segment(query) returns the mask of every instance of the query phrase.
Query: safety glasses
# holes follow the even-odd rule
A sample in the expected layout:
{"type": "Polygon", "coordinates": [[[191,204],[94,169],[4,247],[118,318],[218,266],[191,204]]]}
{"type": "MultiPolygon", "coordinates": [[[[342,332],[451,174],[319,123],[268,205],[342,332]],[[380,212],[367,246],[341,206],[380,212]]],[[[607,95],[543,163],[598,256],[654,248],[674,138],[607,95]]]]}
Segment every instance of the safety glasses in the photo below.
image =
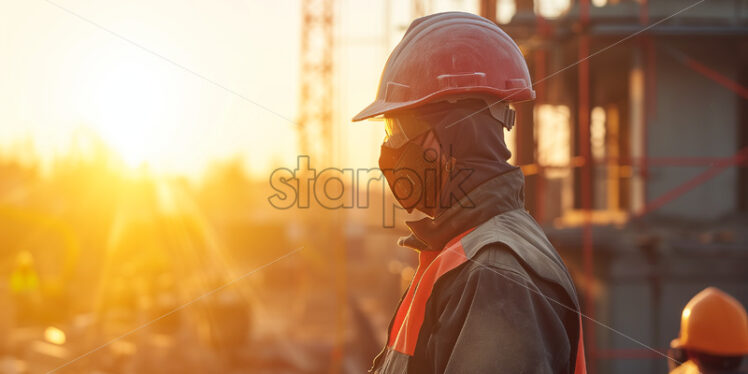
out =
{"type": "Polygon", "coordinates": [[[403,114],[396,117],[384,117],[386,137],[385,136],[384,145],[390,148],[399,148],[431,129],[425,121],[419,120],[414,114],[403,114]]]}

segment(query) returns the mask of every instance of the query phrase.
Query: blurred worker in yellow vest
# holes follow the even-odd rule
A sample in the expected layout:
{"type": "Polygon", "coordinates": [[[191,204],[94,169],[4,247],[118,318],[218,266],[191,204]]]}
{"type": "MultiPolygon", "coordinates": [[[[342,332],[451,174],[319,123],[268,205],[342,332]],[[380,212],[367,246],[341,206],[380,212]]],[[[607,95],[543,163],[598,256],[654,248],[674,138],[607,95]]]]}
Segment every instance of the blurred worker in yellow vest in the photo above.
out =
{"type": "Polygon", "coordinates": [[[35,270],[33,257],[29,251],[23,251],[17,254],[14,268],[10,280],[12,292],[16,295],[34,293],[39,289],[39,280],[35,270]]]}
{"type": "Polygon", "coordinates": [[[740,366],[744,355],[748,354],[748,318],[745,310],[739,301],[718,289],[713,287],[708,287],[700,292],[691,299],[682,312],[680,332],[679,338],[675,339],[671,342],[671,357],[683,364],[673,368],[676,364],[671,359],[671,374],[688,374],[692,373],[715,374],[740,373],[740,366]]]}
{"type": "Polygon", "coordinates": [[[10,287],[15,305],[16,319],[20,324],[26,324],[34,320],[38,312],[41,299],[39,280],[38,275],[34,267],[34,262],[32,254],[27,251],[21,251],[16,257],[15,265],[10,277],[10,287]]]}

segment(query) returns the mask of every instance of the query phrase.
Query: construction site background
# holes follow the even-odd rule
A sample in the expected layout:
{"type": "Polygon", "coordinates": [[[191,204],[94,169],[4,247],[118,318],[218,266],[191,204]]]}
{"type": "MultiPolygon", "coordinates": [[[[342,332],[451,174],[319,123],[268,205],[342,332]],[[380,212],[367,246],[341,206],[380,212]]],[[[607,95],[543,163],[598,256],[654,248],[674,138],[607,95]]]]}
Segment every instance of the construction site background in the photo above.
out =
{"type": "MultiPolygon", "coordinates": [[[[329,1],[302,1],[302,45],[298,111],[298,149],[287,151],[290,156],[309,154],[316,169],[374,166],[382,128],[348,129],[349,108],[362,103],[346,100],[352,85],[367,81],[371,97],[377,84],[374,71],[362,78],[348,56],[365,47],[380,65],[409,22],[418,16],[449,9],[473,11],[494,20],[518,42],[529,64],[538,100],[516,105],[518,126],[506,134],[513,158],[526,174],[527,208],[542,225],[570,269],[582,299],[590,373],[662,373],[667,371],[666,353],[670,339],[677,336],[681,309],[695,293],[707,286],[718,286],[748,306],[748,52],[748,0],[680,1],[456,1],[383,2],[384,34],[373,40],[345,39],[334,26],[343,23],[345,8],[329,1]]],[[[67,149],[50,160],[41,159],[33,138],[0,148],[0,373],[356,373],[364,372],[383,344],[391,315],[416,266],[415,252],[396,246],[397,237],[406,234],[404,211],[387,209],[395,204],[381,179],[365,186],[342,184],[342,197],[369,195],[368,208],[328,209],[312,199],[309,207],[276,208],[267,199],[275,194],[265,175],[252,174],[244,158],[213,160],[202,177],[167,176],[145,166],[131,167],[96,133],[80,130],[73,135],[67,149]],[[383,222],[394,211],[393,228],[383,222]]]]}

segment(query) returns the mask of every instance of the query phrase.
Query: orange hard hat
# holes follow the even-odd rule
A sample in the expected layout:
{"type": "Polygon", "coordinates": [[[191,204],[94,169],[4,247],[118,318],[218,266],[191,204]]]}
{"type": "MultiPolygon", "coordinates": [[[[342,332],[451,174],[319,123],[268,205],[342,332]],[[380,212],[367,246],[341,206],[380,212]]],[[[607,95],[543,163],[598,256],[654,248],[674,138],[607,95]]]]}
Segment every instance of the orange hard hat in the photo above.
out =
{"type": "Polygon", "coordinates": [[[719,356],[736,356],[748,354],[748,317],[741,303],[731,296],[714,287],[708,287],[697,294],[689,301],[682,313],[680,334],[678,339],[674,339],[671,343],[671,347],[698,351],[719,356]]]}

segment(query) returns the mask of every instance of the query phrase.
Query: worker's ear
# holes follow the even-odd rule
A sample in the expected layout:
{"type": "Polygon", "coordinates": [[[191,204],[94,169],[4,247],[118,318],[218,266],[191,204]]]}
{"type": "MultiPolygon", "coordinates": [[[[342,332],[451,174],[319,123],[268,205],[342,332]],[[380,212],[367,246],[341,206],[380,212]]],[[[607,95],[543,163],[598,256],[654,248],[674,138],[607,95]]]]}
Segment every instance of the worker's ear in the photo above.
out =
{"type": "Polygon", "coordinates": [[[668,363],[669,371],[672,371],[683,363],[688,360],[688,356],[686,350],[682,348],[670,348],[668,351],[668,363]]]}

